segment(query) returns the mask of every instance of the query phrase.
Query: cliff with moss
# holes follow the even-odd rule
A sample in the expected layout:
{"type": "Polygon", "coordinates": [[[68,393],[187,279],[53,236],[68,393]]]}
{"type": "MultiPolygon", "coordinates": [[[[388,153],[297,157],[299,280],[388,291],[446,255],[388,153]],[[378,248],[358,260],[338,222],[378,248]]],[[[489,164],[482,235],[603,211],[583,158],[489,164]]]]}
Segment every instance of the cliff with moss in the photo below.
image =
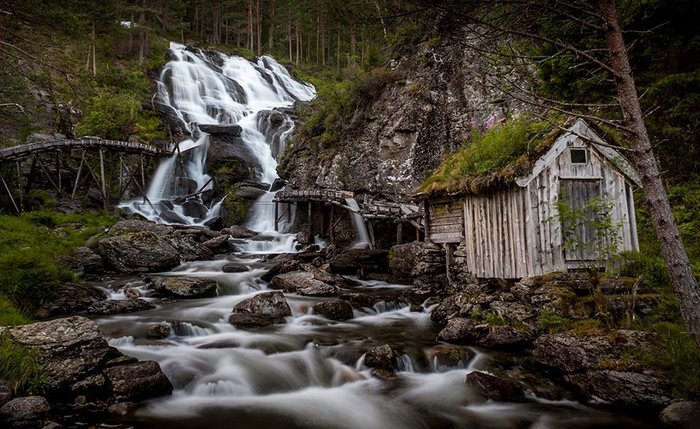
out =
{"type": "Polygon", "coordinates": [[[460,147],[474,130],[483,130],[524,108],[520,103],[507,98],[494,87],[493,82],[503,70],[494,69],[481,59],[472,47],[463,43],[470,38],[449,23],[449,17],[435,25],[442,30],[423,33],[423,40],[416,42],[407,50],[395,52],[395,57],[384,66],[365,71],[356,70],[342,84],[320,85],[318,101],[302,108],[301,116],[307,118],[291,144],[281,168],[281,174],[295,188],[322,188],[341,189],[393,200],[403,200],[413,193],[418,185],[450,154],[460,147]],[[453,28],[445,34],[444,28],[453,28]]]}

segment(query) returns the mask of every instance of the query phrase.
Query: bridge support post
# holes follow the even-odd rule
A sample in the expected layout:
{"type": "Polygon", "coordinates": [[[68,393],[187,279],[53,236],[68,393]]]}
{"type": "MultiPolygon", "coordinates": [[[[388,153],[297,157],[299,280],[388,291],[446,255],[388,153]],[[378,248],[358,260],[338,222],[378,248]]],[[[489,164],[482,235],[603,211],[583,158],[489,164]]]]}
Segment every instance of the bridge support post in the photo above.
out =
{"type": "Polygon", "coordinates": [[[102,149],[100,149],[99,152],[100,168],[100,172],[101,190],[103,202],[103,208],[106,209],[108,204],[106,189],[105,175],[104,160],[104,154],[102,149]]]}
{"type": "Polygon", "coordinates": [[[329,220],[328,233],[330,240],[331,244],[335,244],[335,236],[334,232],[335,226],[334,222],[335,212],[334,205],[330,205],[330,216],[329,220]]]}
{"type": "Polygon", "coordinates": [[[399,222],[398,224],[397,222],[397,230],[396,241],[397,245],[403,244],[402,243],[403,227],[403,223],[399,222]]]}
{"type": "Polygon", "coordinates": [[[279,230],[279,206],[277,202],[275,202],[274,223],[274,228],[277,233],[279,230]]]}

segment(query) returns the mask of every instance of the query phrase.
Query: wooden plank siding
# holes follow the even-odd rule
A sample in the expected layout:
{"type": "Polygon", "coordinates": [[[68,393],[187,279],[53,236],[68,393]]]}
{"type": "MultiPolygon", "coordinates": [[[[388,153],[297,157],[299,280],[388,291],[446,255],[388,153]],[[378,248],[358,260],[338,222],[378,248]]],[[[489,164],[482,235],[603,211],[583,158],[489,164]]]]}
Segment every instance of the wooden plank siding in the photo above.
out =
{"type": "MultiPolygon", "coordinates": [[[[568,138],[564,148],[557,148],[551,155],[550,163],[535,177],[523,187],[514,184],[510,188],[482,195],[469,194],[454,202],[463,204],[461,210],[443,201],[430,205],[431,226],[430,239],[437,243],[454,243],[463,232],[468,269],[479,278],[518,278],[558,271],[564,271],[571,267],[571,261],[567,264],[562,226],[558,216],[557,204],[561,196],[562,185],[575,181],[600,183],[600,196],[613,204],[610,216],[621,225],[621,237],[620,250],[638,250],[638,244],[632,189],[633,184],[622,174],[615,169],[608,160],[580,138],[568,138]],[[571,163],[570,147],[587,149],[587,163],[571,163]],[[457,229],[453,223],[462,218],[463,229],[457,229]]],[[[581,197],[589,198],[590,191],[581,197]]],[[[586,230],[584,235],[590,235],[590,231],[586,230]]]]}
{"type": "Polygon", "coordinates": [[[459,201],[452,201],[441,204],[430,204],[429,209],[430,227],[429,236],[430,240],[435,243],[460,243],[464,237],[463,220],[463,204],[459,201]]]}

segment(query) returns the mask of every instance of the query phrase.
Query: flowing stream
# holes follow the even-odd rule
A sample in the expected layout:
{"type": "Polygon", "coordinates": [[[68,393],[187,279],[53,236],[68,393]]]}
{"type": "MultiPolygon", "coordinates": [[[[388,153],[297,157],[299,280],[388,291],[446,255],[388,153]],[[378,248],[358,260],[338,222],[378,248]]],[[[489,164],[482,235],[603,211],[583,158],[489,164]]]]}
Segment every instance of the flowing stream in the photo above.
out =
{"type": "MultiPolygon", "coordinates": [[[[262,238],[241,247],[240,251],[212,261],[189,262],[163,275],[206,277],[219,282],[218,297],[158,303],[157,309],[131,314],[104,317],[96,320],[112,345],[131,356],[158,361],[175,388],[172,396],[150,401],[125,423],[139,427],[198,428],[323,428],[327,429],[480,428],[528,428],[647,427],[638,421],[571,402],[534,401],[527,404],[484,402],[464,383],[466,374],[490,364],[497,357],[469,347],[436,343],[437,328],[430,320],[431,304],[411,308],[402,295],[411,286],[395,285],[377,281],[361,281],[350,291],[374,297],[375,305],[354,305],[354,318],[340,323],[311,313],[311,306],[328,298],[313,298],[285,293],[293,314],[282,324],[252,330],[238,329],[227,322],[234,305],[268,289],[261,277],[272,264],[265,255],[292,249],[293,235],[273,233],[274,211],[270,203],[273,193],[262,195],[252,214],[248,226],[264,233],[262,238]],[[373,376],[364,363],[365,353],[373,346],[388,344],[399,351],[397,378],[388,381],[373,376]],[[171,328],[169,337],[159,340],[148,339],[147,329],[155,323],[167,323],[171,328]],[[243,266],[243,272],[223,273],[224,264],[243,266]]],[[[313,89],[294,81],[281,66],[266,56],[255,64],[236,57],[220,57],[218,66],[200,52],[192,52],[179,45],[172,45],[173,58],[162,74],[160,98],[174,106],[193,131],[197,124],[236,124],[242,127],[242,140],[260,156],[261,180],[271,183],[276,177],[273,149],[278,153],[284,150],[284,136],[272,140],[257,112],[313,97],[313,89]]],[[[152,205],[161,204],[184,219],[185,223],[199,224],[216,215],[218,203],[214,201],[200,218],[190,217],[174,198],[186,191],[175,186],[183,165],[174,157],[164,161],[155,176],[148,192],[152,205]]],[[[183,144],[179,150],[191,152],[184,170],[196,189],[209,186],[204,164],[208,142],[207,133],[199,133],[199,137],[183,144]]],[[[125,204],[146,217],[163,221],[159,209],[130,202],[125,204]]],[[[370,244],[365,229],[359,228],[361,244],[370,244]]],[[[126,299],[119,289],[113,293],[113,299],[126,299]]]]}

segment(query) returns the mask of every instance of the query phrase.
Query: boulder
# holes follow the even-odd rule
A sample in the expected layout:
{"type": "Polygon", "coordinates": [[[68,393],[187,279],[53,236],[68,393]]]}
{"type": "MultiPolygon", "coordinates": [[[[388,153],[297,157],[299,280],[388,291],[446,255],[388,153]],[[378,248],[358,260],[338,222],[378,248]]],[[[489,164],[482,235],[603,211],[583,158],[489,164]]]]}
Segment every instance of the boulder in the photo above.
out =
{"type": "Polygon", "coordinates": [[[124,273],[166,271],[180,264],[180,256],[177,250],[165,238],[151,231],[143,231],[117,236],[103,238],[98,245],[98,252],[107,263],[118,272],[124,273]]]}
{"type": "Polygon", "coordinates": [[[171,234],[174,228],[171,226],[162,224],[158,224],[150,221],[133,219],[129,219],[127,220],[121,220],[115,223],[109,230],[109,235],[122,235],[137,232],[142,232],[146,231],[162,236],[171,234]]]}
{"type": "Polygon", "coordinates": [[[477,332],[475,323],[470,319],[459,317],[454,317],[449,319],[446,326],[438,333],[437,339],[440,341],[444,341],[453,344],[458,344],[467,345],[472,344],[480,338],[484,334],[481,332],[477,332]]]}
{"type": "Polygon", "coordinates": [[[165,323],[160,323],[149,326],[147,330],[147,337],[154,339],[160,339],[167,338],[170,334],[171,328],[169,324],[165,323]]]}
{"type": "Polygon", "coordinates": [[[231,264],[227,264],[222,267],[222,271],[225,273],[238,273],[247,272],[250,270],[247,266],[236,263],[229,263],[231,264]]]}
{"type": "Polygon", "coordinates": [[[0,408],[0,423],[4,421],[15,427],[41,427],[43,419],[46,417],[50,410],[50,406],[46,398],[39,396],[28,396],[12,399],[0,408]]]}
{"type": "Polygon", "coordinates": [[[681,401],[671,404],[662,410],[659,417],[660,422],[664,428],[671,429],[696,429],[700,423],[700,402],[681,401]]]}
{"type": "Polygon", "coordinates": [[[380,346],[376,346],[372,348],[365,354],[364,365],[370,368],[380,369],[394,371],[397,369],[397,353],[389,345],[385,344],[380,346]]]}
{"type": "Polygon", "coordinates": [[[156,308],[155,305],[145,300],[136,298],[137,299],[115,300],[105,300],[95,303],[88,309],[88,313],[102,315],[106,315],[137,312],[156,308]]]}
{"type": "Polygon", "coordinates": [[[338,290],[336,287],[315,279],[312,273],[302,271],[296,271],[277,275],[273,278],[268,286],[272,289],[276,289],[283,290],[287,292],[295,292],[301,295],[323,297],[336,295],[338,290]]]}
{"type": "Polygon", "coordinates": [[[499,377],[480,371],[474,371],[466,375],[466,384],[485,399],[492,400],[498,402],[525,402],[525,397],[523,391],[517,383],[511,380],[499,377]]]}
{"type": "Polygon", "coordinates": [[[212,238],[204,242],[203,245],[208,248],[215,253],[224,253],[232,251],[231,243],[229,241],[229,236],[224,234],[214,238],[212,238]]]}
{"type": "Polygon", "coordinates": [[[99,369],[112,355],[114,349],[110,348],[101,333],[96,323],[84,317],[78,316],[71,317],[13,327],[6,330],[12,340],[22,345],[37,351],[39,363],[49,391],[56,392],[66,389],[71,385],[99,369]]]}
{"type": "Polygon", "coordinates": [[[85,284],[71,283],[63,283],[55,289],[56,292],[54,298],[47,302],[43,303],[37,313],[40,318],[49,318],[80,313],[87,311],[93,305],[105,299],[107,295],[101,290],[85,284]]]}
{"type": "Polygon", "coordinates": [[[135,288],[125,287],[123,291],[124,294],[127,299],[135,299],[139,298],[143,296],[142,292],[139,289],[135,288]]]}
{"type": "Polygon", "coordinates": [[[233,309],[233,313],[228,321],[235,326],[247,327],[252,326],[262,326],[280,323],[284,323],[287,316],[291,316],[291,310],[282,292],[268,292],[258,294],[239,303],[233,309]]]}
{"type": "Polygon", "coordinates": [[[536,364],[556,370],[563,373],[570,373],[581,372],[594,367],[601,358],[605,357],[612,349],[610,342],[601,337],[588,337],[581,340],[570,333],[562,333],[560,334],[549,334],[540,336],[534,343],[533,360],[536,364]]]}
{"type": "Polygon", "coordinates": [[[142,361],[134,363],[127,364],[105,369],[105,374],[111,384],[113,393],[115,399],[121,401],[138,401],[154,397],[168,395],[172,393],[173,387],[171,383],[162,371],[157,363],[153,361],[142,361]]]}
{"type": "Polygon", "coordinates": [[[469,347],[446,344],[439,344],[437,345],[425,350],[426,356],[433,366],[433,369],[438,372],[444,372],[456,369],[462,369],[467,367],[476,354],[469,347]]]}
{"type": "Polygon", "coordinates": [[[351,305],[345,301],[339,300],[334,300],[330,301],[326,301],[315,304],[312,308],[314,314],[318,314],[328,319],[339,321],[347,320],[353,318],[353,310],[351,305]]]}
{"type": "Polygon", "coordinates": [[[392,246],[389,252],[389,273],[396,277],[398,279],[411,282],[413,270],[416,266],[419,260],[420,252],[422,248],[422,242],[415,241],[410,243],[392,246]]]}
{"type": "Polygon", "coordinates": [[[233,225],[229,227],[222,229],[221,232],[223,234],[227,234],[234,238],[250,238],[258,234],[256,232],[244,227],[236,225],[233,225]]]}
{"type": "Polygon", "coordinates": [[[337,255],[331,259],[329,264],[330,272],[336,274],[355,275],[360,269],[366,273],[387,273],[389,266],[389,253],[387,250],[373,249],[349,249],[337,255]]]}
{"type": "Polygon", "coordinates": [[[196,240],[195,235],[188,235],[176,236],[171,236],[167,237],[167,240],[170,245],[174,247],[179,254],[182,261],[191,261],[212,259],[215,253],[208,247],[196,240]]]}
{"type": "Polygon", "coordinates": [[[264,274],[261,276],[261,280],[268,282],[268,283],[272,281],[274,277],[280,274],[288,273],[300,270],[301,266],[299,260],[289,259],[285,258],[278,261],[275,258],[276,263],[264,274]]]}
{"type": "Polygon", "coordinates": [[[91,274],[102,274],[105,269],[105,263],[101,256],[94,252],[91,248],[84,246],[78,247],[73,255],[67,257],[61,258],[71,269],[80,275],[91,274]]]}
{"type": "Polygon", "coordinates": [[[430,316],[431,320],[439,324],[444,325],[448,323],[448,319],[452,317],[469,317],[474,307],[471,295],[464,293],[457,293],[446,298],[433,309],[430,316]]]}
{"type": "Polygon", "coordinates": [[[474,343],[476,345],[488,348],[513,349],[518,349],[530,346],[533,340],[533,336],[528,332],[520,330],[508,325],[500,325],[496,326],[489,326],[488,332],[485,336],[477,338],[474,343]]]}
{"type": "Polygon", "coordinates": [[[218,284],[214,280],[198,277],[184,277],[175,276],[171,277],[155,277],[151,278],[151,286],[155,295],[163,297],[182,299],[213,297],[217,295],[217,290],[218,284]]]}
{"type": "Polygon", "coordinates": [[[635,408],[644,407],[662,407],[667,405],[671,402],[672,386],[668,383],[654,376],[632,372],[628,372],[609,370],[601,370],[599,371],[589,371],[585,373],[574,374],[565,376],[565,380],[577,388],[581,394],[592,398],[597,401],[601,400],[612,404],[635,408]]]}

